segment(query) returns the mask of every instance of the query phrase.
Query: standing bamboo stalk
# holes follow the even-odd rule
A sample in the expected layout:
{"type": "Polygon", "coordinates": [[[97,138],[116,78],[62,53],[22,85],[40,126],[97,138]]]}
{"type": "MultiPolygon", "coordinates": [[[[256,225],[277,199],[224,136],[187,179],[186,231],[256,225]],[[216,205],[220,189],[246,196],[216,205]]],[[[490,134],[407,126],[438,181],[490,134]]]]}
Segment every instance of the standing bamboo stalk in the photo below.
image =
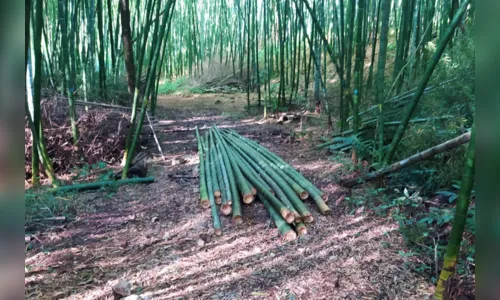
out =
{"type": "Polygon", "coordinates": [[[443,267],[440,274],[435,292],[435,297],[439,300],[443,299],[450,277],[455,273],[462,238],[466,222],[467,214],[471,196],[471,192],[474,186],[475,164],[475,124],[472,125],[470,140],[465,159],[465,164],[461,181],[461,185],[456,208],[455,214],[443,264],[443,267]]]}
{"type": "Polygon", "coordinates": [[[461,4],[459,9],[455,15],[452,21],[443,37],[440,41],[435,52],[420,81],[418,87],[409,104],[405,112],[401,123],[398,127],[384,159],[384,164],[389,164],[393,158],[410,120],[427,85],[444,51],[456,28],[459,24],[466,10],[470,0],[464,0],[461,4]]]}

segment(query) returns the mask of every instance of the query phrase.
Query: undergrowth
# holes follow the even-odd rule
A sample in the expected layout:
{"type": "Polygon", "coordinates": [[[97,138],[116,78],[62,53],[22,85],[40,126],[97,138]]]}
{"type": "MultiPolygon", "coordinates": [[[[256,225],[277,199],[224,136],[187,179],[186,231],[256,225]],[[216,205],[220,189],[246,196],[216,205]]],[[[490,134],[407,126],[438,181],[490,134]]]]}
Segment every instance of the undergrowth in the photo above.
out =
{"type": "Polygon", "coordinates": [[[171,81],[167,80],[160,84],[159,88],[158,89],[158,94],[161,95],[168,94],[172,94],[176,92],[185,92],[183,91],[190,89],[186,86],[187,78],[188,77],[180,77],[176,79],[171,81]]]}
{"type": "MultiPolygon", "coordinates": [[[[389,217],[398,223],[400,232],[410,250],[406,251],[399,250],[397,254],[404,257],[415,256],[416,260],[405,260],[406,268],[427,276],[434,284],[441,268],[440,262],[442,261],[447,246],[447,242],[455,212],[454,204],[457,198],[457,194],[460,187],[458,181],[448,190],[439,191],[444,197],[439,200],[430,200],[421,196],[419,187],[409,187],[402,189],[383,187],[385,188],[371,188],[361,191],[345,199],[353,214],[359,208],[364,206],[380,217],[389,217]]],[[[457,274],[470,278],[474,277],[475,267],[475,204],[473,200],[469,208],[464,236],[461,246],[461,257],[458,261],[457,274]]]]}
{"type": "MultiPolygon", "coordinates": [[[[75,201],[79,193],[77,192],[53,193],[48,190],[49,187],[38,187],[25,190],[25,224],[26,228],[38,228],[40,224],[43,227],[47,220],[59,217],[64,217],[68,221],[72,220],[76,215],[76,209],[81,204],[75,201]]],[[[103,181],[113,179],[113,170],[105,168],[108,166],[103,162],[99,162],[91,165],[85,165],[79,169],[75,167],[73,171],[72,182],[92,179],[92,181],[103,181]]],[[[109,193],[113,193],[117,188],[112,186],[106,188],[109,193]]]]}

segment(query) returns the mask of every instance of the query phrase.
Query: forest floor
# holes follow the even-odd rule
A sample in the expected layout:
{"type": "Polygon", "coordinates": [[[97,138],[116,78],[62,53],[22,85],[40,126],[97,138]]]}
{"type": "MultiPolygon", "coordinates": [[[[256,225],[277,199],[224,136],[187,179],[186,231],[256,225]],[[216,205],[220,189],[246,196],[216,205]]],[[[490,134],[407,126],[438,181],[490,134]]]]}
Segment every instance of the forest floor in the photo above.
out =
{"type": "MultiPolygon", "coordinates": [[[[25,296],[30,299],[113,299],[111,287],[119,278],[131,282],[133,292],[150,299],[429,299],[433,292],[433,286],[429,279],[413,271],[407,262],[413,258],[399,255],[400,251],[409,251],[398,230],[398,224],[390,217],[384,218],[362,209],[352,212],[342,200],[348,191],[336,185],[334,178],[351,173],[341,162],[328,159],[327,152],[319,152],[312,147],[313,136],[322,134],[319,126],[309,125],[306,130],[309,134],[302,139],[290,134],[300,125],[296,122],[280,125],[273,122],[263,122],[244,113],[246,101],[244,94],[163,95],[159,100],[157,133],[167,161],[150,160],[149,173],[156,178],[154,184],[124,186],[111,193],[104,191],[79,194],[75,220],[65,225],[46,228],[37,234],[34,247],[26,255],[25,296]],[[198,158],[194,127],[205,128],[213,125],[234,129],[241,134],[260,142],[292,165],[330,196],[329,204],[333,212],[330,216],[321,216],[312,202],[305,203],[314,214],[315,222],[308,226],[308,234],[298,240],[285,243],[270,223],[267,212],[258,201],[243,207],[243,224],[233,225],[227,217],[221,217],[223,236],[213,235],[210,211],[200,208],[196,173],[198,158]]],[[[157,147],[150,143],[148,151],[158,154],[157,147]]]]}

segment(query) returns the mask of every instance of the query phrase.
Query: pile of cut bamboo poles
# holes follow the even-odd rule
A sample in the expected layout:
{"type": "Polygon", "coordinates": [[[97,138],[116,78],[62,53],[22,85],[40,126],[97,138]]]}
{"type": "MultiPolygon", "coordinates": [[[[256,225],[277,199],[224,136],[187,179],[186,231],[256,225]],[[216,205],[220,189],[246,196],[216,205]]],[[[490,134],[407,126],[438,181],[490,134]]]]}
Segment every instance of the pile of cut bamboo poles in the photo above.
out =
{"type": "Polygon", "coordinates": [[[308,233],[305,224],[313,222],[313,215],[302,201],[310,198],[314,201],[322,214],[327,214],[331,211],[325,202],[326,195],[281,158],[264,147],[253,141],[245,138],[230,130],[221,130],[216,127],[212,127],[201,136],[197,127],[196,132],[200,162],[199,167],[200,189],[200,203],[203,208],[211,208],[214,229],[217,235],[222,234],[218,210],[224,215],[232,216],[233,222],[242,223],[241,201],[245,204],[251,204],[257,197],[264,205],[285,240],[293,240],[298,236],[308,233]]]}

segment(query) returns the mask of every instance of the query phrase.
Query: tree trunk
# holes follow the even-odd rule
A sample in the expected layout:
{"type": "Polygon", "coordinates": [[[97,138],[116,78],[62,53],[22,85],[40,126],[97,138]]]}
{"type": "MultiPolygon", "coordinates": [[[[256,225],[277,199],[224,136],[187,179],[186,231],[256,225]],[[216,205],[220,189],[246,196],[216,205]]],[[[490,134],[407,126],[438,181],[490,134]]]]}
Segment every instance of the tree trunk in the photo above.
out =
{"type": "Polygon", "coordinates": [[[384,123],[384,101],[385,73],[387,50],[388,40],[389,24],[391,1],[393,0],[381,0],[379,6],[379,10],[381,10],[382,19],[381,22],[381,29],[380,38],[379,55],[377,69],[375,91],[375,101],[379,106],[377,126],[377,141],[376,145],[377,155],[377,161],[381,161],[383,157],[384,123]]]}
{"type": "MultiPolygon", "coordinates": [[[[103,99],[107,99],[106,86],[106,77],[105,54],[105,46],[103,28],[104,27],[103,22],[103,5],[102,0],[97,0],[97,19],[98,17],[97,24],[98,28],[99,46],[100,44],[98,56],[99,62],[99,83],[100,95],[103,99]]],[[[62,1],[64,0],[59,0],[62,1]]]]}
{"type": "Polygon", "coordinates": [[[127,73],[127,81],[130,100],[132,100],[135,87],[135,69],[132,42],[130,24],[130,17],[129,0],[119,0],[119,7],[121,19],[122,31],[122,37],[124,56],[124,60],[127,73]]]}

